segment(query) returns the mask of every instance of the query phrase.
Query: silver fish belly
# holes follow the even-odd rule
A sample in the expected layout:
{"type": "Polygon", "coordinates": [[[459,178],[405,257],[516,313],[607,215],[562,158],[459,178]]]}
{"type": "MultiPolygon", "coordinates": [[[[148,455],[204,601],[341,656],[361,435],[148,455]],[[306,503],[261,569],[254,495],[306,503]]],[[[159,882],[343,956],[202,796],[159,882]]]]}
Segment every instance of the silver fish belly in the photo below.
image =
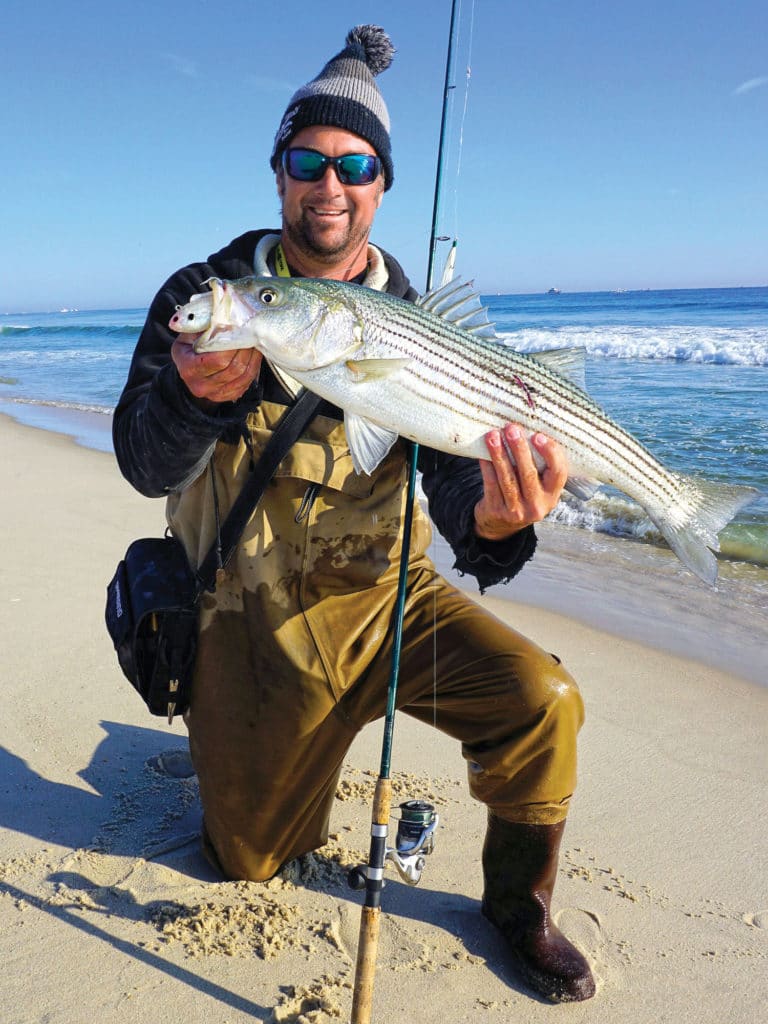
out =
{"type": "Polygon", "coordinates": [[[707,583],[714,583],[717,573],[718,532],[757,494],[753,489],[713,483],[669,471],[649,450],[615,422],[589,396],[583,386],[583,355],[560,351],[525,355],[499,343],[470,287],[455,281],[413,303],[356,285],[331,280],[254,278],[235,282],[211,280],[210,309],[199,294],[176,312],[170,326],[176,331],[205,331],[194,345],[199,352],[255,346],[280,369],[344,410],[347,438],[357,471],[372,472],[399,435],[441,451],[477,458],[488,458],[484,434],[509,422],[518,422],[530,433],[540,431],[561,442],[569,460],[569,491],[588,498],[600,483],[611,484],[640,504],[684,564],[707,583]]]}

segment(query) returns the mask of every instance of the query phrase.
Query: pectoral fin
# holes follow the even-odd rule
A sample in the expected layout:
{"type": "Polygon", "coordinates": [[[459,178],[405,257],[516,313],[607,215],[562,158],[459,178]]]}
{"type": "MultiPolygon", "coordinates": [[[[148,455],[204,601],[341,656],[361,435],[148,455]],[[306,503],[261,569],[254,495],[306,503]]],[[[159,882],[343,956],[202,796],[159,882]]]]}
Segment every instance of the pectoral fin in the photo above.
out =
{"type": "Polygon", "coordinates": [[[584,477],[569,476],[566,482],[564,489],[582,501],[588,501],[599,489],[601,485],[599,481],[584,477]]]}
{"type": "Polygon", "coordinates": [[[398,358],[382,359],[370,358],[372,359],[346,360],[345,365],[354,382],[360,382],[374,380],[386,380],[409,364],[411,360],[406,358],[398,358]]]}
{"type": "Polygon", "coordinates": [[[364,418],[352,413],[346,412],[344,422],[346,435],[356,473],[371,474],[390,450],[398,436],[397,432],[379,426],[364,418]]]}

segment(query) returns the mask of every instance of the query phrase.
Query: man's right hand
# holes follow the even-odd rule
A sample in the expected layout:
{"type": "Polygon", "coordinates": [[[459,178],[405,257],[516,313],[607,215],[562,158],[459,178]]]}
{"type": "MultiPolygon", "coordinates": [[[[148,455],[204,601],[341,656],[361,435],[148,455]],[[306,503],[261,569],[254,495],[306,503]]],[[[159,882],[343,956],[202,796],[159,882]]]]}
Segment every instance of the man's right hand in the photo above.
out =
{"type": "Polygon", "coordinates": [[[259,375],[263,356],[255,348],[217,351],[197,354],[192,346],[198,335],[186,334],[176,339],[171,349],[171,356],[181,378],[192,395],[199,400],[217,403],[239,400],[259,375]]]}

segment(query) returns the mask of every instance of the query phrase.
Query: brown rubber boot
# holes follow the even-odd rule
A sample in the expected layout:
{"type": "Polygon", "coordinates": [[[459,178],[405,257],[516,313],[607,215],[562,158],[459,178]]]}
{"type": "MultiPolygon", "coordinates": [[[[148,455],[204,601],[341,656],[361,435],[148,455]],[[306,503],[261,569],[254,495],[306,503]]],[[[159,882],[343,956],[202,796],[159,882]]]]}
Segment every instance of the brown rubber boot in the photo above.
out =
{"type": "Polygon", "coordinates": [[[482,857],[485,885],[481,911],[503,934],[518,972],[534,990],[553,1002],[583,1001],[595,994],[595,983],[587,961],[551,921],[550,902],[557,874],[558,854],[565,822],[554,825],[530,825],[507,822],[489,812],[488,827],[482,857]]]}

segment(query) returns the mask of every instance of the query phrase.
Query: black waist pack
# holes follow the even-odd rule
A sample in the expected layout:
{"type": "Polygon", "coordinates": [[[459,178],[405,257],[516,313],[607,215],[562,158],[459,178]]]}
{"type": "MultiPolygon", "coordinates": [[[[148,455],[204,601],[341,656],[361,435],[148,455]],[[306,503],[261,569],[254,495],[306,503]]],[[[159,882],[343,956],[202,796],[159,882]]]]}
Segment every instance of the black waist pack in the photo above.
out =
{"type": "Polygon", "coordinates": [[[198,637],[198,598],[204,591],[215,592],[218,575],[228,563],[248,522],[277,466],[315,415],[323,399],[304,390],[281,418],[257,462],[252,463],[248,478],[224,522],[219,524],[214,471],[211,463],[211,479],[216,520],[216,538],[196,573],[190,568],[183,545],[172,536],[138,539],[131,544],[107,589],[106,625],[115,647],[122,671],[143,699],[152,714],[167,715],[169,721],[189,708],[198,637]]]}
{"type": "Polygon", "coordinates": [[[197,647],[198,587],[181,542],[170,536],[159,538],[143,538],[132,542],[108,586],[105,614],[107,629],[112,639],[122,671],[140,695],[152,714],[168,716],[168,722],[188,708],[197,647]]]}

